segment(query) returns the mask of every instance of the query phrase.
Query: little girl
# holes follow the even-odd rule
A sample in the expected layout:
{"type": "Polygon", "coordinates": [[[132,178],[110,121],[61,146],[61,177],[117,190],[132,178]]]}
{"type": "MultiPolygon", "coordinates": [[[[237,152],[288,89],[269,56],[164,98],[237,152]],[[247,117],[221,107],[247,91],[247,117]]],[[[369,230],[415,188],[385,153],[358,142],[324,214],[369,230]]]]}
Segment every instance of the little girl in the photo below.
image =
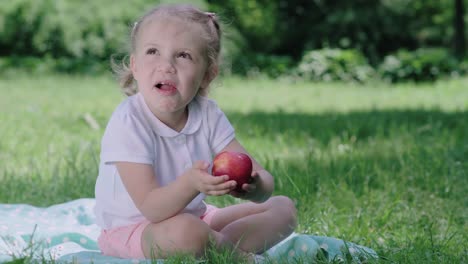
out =
{"type": "Polygon", "coordinates": [[[124,65],[119,72],[123,89],[128,97],[116,108],[109,121],[102,139],[99,173],[95,187],[96,203],[95,211],[97,222],[103,229],[97,242],[103,254],[123,258],[165,258],[178,253],[189,253],[200,257],[211,242],[220,247],[230,246],[241,254],[260,253],[270,248],[292,232],[296,225],[295,207],[292,201],[284,196],[270,197],[273,191],[273,176],[253,159],[252,183],[242,185],[243,192],[235,192],[236,182],[228,179],[228,175],[216,177],[210,174],[212,157],[222,151],[247,152],[235,138],[234,130],[225,115],[212,100],[206,98],[207,90],[211,81],[217,76],[221,34],[217,17],[212,13],[203,12],[189,5],[164,5],[151,10],[135,23],[131,33],[131,46],[129,66],[124,65]],[[204,202],[206,195],[218,196],[227,194],[250,201],[222,208],[217,208],[204,202]]]}

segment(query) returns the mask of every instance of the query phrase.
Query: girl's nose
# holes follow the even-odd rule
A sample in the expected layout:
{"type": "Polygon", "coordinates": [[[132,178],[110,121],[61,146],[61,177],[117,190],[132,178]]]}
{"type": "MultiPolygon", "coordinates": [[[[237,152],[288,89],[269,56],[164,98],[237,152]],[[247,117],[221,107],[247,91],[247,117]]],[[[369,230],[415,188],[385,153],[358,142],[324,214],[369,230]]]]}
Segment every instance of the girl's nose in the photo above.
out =
{"type": "Polygon", "coordinates": [[[169,59],[161,59],[158,64],[157,66],[157,70],[164,73],[175,73],[176,71],[175,66],[174,68],[173,62],[169,59]]]}

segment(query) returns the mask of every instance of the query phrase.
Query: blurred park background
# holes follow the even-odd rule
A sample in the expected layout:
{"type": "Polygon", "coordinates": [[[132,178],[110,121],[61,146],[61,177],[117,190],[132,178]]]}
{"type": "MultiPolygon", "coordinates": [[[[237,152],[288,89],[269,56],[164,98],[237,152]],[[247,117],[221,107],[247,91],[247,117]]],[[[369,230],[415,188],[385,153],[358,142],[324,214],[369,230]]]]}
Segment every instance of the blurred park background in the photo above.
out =
{"type": "MultiPolygon", "coordinates": [[[[328,81],[335,80],[364,82],[376,78],[391,82],[410,81],[431,81],[444,77],[454,77],[466,74],[468,67],[466,52],[467,18],[465,10],[468,0],[377,0],[330,1],[314,0],[282,1],[252,0],[198,0],[190,2],[204,9],[216,12],[224,22],[226,30],[223,55],[223,73],[253,76],[260,74],[275,78],[284,76],[315,81],[328,81]]],[[[122,56],[126,53],[126,37],[134,20],[146,9],[159,1],[137,0],[116,3],[112,0],[89,1],[47,0],[3,0],[0,10],[0,67],[4,70],[11,67],[24,67],[32,71],[42,71],[51,70],[60,72],[93,74],[109,71],[109,59],[111,55],[122,56]]]]}
{"type": "MultiPolygon", "coordinates": [[[[275,175],[275,194],[291,196],[298,209],[298,225],[296,232],[341,238],[376,249],[381,257],[377,263],[468,263],[468,117],[467,0],[299,0],[281,1],[259,0],[198,0],[189,2],[205,10],[216,12],[224,23],[223,55],[221,76],[213,86],[210,94],[224,111],[235,128],[237,137],[256,159],[275,175]]],[[[111,113],[124,98],[111,72],[110,57],[125,58],[131,26],[142,12],[160,2],[169,3],[183,1],[117,0],[0,0],[0,150],[0,203],[25,203],[37,206],[48,206],[94,195],[94,186],[98,170],[100,141],[111,113]]],[[[222,207],[239,201],[228,196],[207,198],[209,202],[222,207]]],[[[28,263],[32,255],[25,253],[14,263],[28,263]]]]}

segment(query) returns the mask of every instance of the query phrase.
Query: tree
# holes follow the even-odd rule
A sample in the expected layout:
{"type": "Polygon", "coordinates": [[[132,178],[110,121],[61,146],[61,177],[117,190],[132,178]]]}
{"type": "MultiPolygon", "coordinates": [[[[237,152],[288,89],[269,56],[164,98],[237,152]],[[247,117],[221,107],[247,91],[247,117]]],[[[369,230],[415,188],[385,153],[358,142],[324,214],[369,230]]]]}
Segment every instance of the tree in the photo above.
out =
{"type": "Polygon", "coordinates": [[[464,5],[463,0],[455,0],[454,3],[454,52],[458,59],[462,60],[465,54],[466,46],[465,32],[464,21],[464,5]]]}

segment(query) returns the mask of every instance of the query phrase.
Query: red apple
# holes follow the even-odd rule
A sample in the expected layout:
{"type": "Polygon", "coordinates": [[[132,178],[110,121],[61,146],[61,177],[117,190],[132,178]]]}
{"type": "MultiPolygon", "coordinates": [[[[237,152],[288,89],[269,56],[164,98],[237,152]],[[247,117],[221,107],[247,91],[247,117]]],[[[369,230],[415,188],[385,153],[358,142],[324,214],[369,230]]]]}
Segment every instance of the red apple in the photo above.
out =
{"type": "Polygon", "coordinates": [[[237,183],[235,191],[240,192],[245,192],[242,188],[243,184],[251,182],[252,162],[249,156],[243,153],[230,151],[224,151],[215,156],[214,161],[213,159],[212,175],[216,176],[227,175],[229,176],[229,180],[235,180],[237,183]]]}

